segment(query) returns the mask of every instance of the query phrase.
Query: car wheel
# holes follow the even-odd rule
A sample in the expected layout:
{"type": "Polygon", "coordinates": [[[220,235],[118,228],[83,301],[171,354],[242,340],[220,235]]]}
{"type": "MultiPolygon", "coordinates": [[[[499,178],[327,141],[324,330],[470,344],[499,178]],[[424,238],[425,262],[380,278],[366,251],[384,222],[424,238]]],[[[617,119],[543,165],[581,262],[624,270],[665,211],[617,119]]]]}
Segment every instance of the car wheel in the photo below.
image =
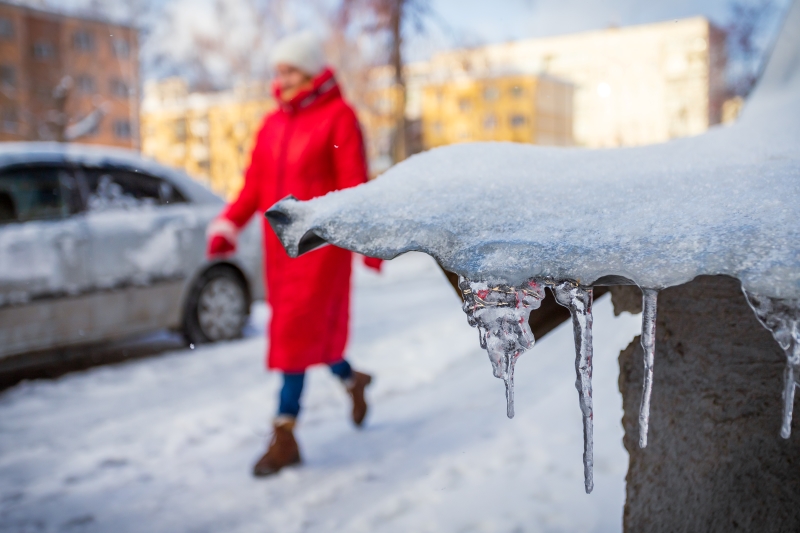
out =
{"type": "Polygon", "coordinates": [[[249,315],[248,299],[245,287],[240,277],[230,268],[217,266],[210,269],[199,278],[192,289],[187,305],[184,327],[184,334],[188,341],[195,344],[233,339],[240,337],[249,315]]]}

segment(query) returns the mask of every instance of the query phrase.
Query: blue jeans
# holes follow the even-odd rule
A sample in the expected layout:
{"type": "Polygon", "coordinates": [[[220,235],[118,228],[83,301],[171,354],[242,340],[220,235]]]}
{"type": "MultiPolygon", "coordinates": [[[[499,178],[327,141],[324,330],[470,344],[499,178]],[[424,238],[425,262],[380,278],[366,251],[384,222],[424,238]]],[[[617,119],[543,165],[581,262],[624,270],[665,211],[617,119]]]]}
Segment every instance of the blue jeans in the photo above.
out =
{"type": "MultiPolygon", "coordinates": [[[[305,376],[305,372],[298,373],[284,373],[284,379],[283,386],[280,392],[280,400],[279,404],[278,415],[297,417],[300,411],[300,400],[304,384],[305,376]]],[[[352,369],[350,365],[346,360],[329,365],[331,372],[343,380],[348,380],[352,375],[352,369]]]]}

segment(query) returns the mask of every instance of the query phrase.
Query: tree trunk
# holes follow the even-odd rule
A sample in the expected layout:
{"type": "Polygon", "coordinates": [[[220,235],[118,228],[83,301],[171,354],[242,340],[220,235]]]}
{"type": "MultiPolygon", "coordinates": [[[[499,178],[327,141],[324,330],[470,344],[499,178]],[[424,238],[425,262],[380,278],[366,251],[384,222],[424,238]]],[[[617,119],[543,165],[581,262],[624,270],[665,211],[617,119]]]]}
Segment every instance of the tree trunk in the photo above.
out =
{"type": "Polygon", "coordinates": [[[402,50],[402,30],[403,12],[405,0],[397,0],[392,7],[390,21],[392,40],[392,46],[390,56],[390,61],[394,71],[394,87],[396,102],[393,110],[395,114],[395,128],[392,149],[392,155],[393,163],[398,163],[406,158],[406,119],[405,115],[406,99],[406,89],[403,69],[402,50]]]}
{"type": "MultiPolygon", "coordinates": [[[[800,426],[796,415],[790,440],[780,438],[782,405],[781,394],[785,356],[769,332],[760,325],[744,299],[738,280],[723,276],[702,276],[687,284],[662,291],[658,298],[657,338],[648,447],[638,448],[638,412],[642,390],[643,361],[638,337],[620,355],[619,387],[623,397],[624,444],[630,455],[624,522],[625,532],[719,532],[742,531],[777,532],[800,531],[800,426]]],[[[616,310],[637,311],[636,288],[618,287],[611,289],[616,310]]]]}

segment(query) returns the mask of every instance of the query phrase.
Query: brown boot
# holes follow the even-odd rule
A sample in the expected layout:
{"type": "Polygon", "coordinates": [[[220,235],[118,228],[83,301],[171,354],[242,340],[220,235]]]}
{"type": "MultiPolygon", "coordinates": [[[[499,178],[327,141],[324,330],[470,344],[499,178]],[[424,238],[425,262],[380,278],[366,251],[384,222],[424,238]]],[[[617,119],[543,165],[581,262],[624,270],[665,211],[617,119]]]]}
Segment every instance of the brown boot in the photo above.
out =
{"type": "Polygon", "coordinates": [[[257,477],[269,476],[278,472],[284,467],[295,464],[299,464],[301,460],[298,446],[293,434],[293,430],[295,425],[295,419],[291,417],[277,417],[274,423],[274,432],[271,442],[267,451],[255,465],[253,469],[253,475],[257,477]]]}
{"type": "Polygon", "coordinates": [[[362,425],[368,409],[365,399],[365,388],[371,383],[372,379],[370,375],[355,371],[353,371],[352,375],[345,383],[347,390],[351,397],[353,402],[352,417],[354,424],[359,427],[362,425]]]}

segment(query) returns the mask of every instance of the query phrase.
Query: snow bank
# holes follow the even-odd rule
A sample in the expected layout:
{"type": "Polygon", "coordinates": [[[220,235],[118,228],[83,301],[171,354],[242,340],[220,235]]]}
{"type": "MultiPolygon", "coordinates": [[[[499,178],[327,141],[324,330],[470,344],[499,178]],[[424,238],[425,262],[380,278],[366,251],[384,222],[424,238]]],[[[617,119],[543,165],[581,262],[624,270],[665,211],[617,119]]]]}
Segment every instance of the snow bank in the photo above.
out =
{"type": "Polygon", "coordinates": [[[580,411],[574,401],[572,362],[563,354],[571,349],[572,333],[569,327],[557,328],[538,344],[535,356],[521,359],[517,367],[518,413],[513,424],[503,417],[502,384],[486,372],[485,361],[451,289],[430,258],[413,253],[386,264],[381,275],[357,268],[349,360],[377,378],[368,391],[371,410],[363,431],[349,423],[347,393],[324,366],[310,370],[297,432],[305,463],[269,479],[253,479],[249,470],[267,445],[280,382],[279,375],[264,373],[264,304],[253,313],[256,336],[73,374],[58,379],[24,383],[0,395],[0,532],[50,531],[175,533],[184,531],[314,533],[359,533],[525,531],[614,533],[621,531],[628,455],[622,445],[622,400],[616,384],[618,354],[636,333],[638,316],[614,317],[609,300],[597,301],[595,313],[600,348],[596,351],[595,496],[587,498],[581,485],[580,411]]]}

